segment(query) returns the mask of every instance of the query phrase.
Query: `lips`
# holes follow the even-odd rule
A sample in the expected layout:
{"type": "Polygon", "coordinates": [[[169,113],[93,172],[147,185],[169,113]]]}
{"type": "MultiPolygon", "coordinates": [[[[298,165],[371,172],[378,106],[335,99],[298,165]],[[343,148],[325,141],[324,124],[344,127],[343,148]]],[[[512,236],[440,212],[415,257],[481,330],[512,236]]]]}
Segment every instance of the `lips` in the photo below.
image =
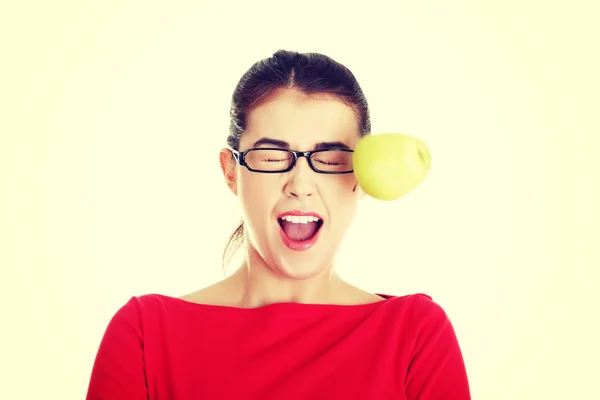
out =
{"type": "Polygon", "coordinates": [[[284,243],[289,249],[297,251],[307,250],[315,245],[318,239],[323,223],[323,219],[319,214],[312,212],[294,210],[283,213],[278,216],[278,222],[280,226],[280,235],[284,243]]]}

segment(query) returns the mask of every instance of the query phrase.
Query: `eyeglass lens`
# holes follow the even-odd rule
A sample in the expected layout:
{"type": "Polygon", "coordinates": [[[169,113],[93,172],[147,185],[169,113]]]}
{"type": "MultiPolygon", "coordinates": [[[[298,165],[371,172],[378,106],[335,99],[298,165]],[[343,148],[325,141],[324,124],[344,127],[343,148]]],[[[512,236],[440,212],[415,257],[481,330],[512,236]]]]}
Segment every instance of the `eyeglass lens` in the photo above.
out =
{"type": "MultiPolygon", "coordinates": [[[[250,169],[258,171],[274,172],[287,170],[294,161],[294,155],[288,151],[273,149],[253,149],[246,154],[245,161],[250,169]]],[[[324,172],[332,172],[336,173],[352,171],[352,152],[332,150],[316,152],[311,155],[311,164],[318,170],[324,172]]]]}

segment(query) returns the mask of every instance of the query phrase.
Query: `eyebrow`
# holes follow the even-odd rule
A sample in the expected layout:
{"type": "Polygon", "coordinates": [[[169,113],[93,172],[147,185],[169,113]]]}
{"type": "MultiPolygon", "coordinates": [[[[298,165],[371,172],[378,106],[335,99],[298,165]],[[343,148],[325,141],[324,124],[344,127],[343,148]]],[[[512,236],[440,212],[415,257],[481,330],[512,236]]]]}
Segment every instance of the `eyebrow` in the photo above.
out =
{"type": "MultiPolygon", "coordinates": [[[[288,142],[276,139],[264,137],[255,142],[252,147],[267,146],[272,146],[278,148],[287,149],[289,150],[291,146],[288,142]]],[[[351,148],[346,144],[340,141],[335,141],[331,142],[320,142],[314,145],[314,150],[351,150],[351,148]]]]}

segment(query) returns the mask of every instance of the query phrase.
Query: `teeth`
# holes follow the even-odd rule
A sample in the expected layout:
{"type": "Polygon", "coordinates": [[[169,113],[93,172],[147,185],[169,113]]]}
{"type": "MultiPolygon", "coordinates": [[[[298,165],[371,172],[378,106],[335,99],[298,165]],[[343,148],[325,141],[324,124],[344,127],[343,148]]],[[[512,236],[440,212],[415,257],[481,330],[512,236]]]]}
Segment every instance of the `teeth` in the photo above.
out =
{"type": "Polygon", "coordinates": [[[305,224],[311,222],[318,222],[319,218],[311,216],[292,216],[288,215],[281,218],[283,220],[294,223],[301,223],[305,224]]]}

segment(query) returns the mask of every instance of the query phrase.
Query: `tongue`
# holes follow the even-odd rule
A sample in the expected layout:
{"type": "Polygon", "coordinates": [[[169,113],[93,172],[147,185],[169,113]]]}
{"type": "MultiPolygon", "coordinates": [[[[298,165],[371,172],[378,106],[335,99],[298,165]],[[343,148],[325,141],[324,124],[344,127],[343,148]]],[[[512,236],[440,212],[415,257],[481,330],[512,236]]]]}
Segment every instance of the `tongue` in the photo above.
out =
{"type": "Polygon", "coordinates": [[[282,228],[288,237],[292,239],[292,240],[301,241],[307,240],[314,236],[317,231],[319,226],[317,222],[301,223],[294,223],[283,220],[281,223],[282,228]]]}

